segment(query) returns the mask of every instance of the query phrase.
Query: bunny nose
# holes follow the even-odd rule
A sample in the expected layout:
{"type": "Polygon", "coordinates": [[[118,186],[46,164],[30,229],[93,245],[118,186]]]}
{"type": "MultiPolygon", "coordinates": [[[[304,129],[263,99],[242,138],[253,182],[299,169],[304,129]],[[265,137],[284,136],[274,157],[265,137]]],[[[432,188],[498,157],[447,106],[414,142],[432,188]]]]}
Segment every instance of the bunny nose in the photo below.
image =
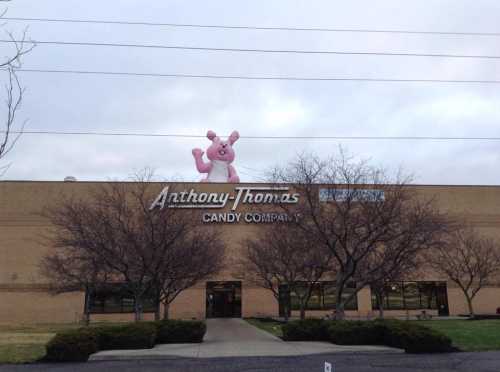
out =
{"type": "Polygon", "coordinates": [[[223,144],[222,146],[224,149],[227,145],[228,144],[223,144]]]}

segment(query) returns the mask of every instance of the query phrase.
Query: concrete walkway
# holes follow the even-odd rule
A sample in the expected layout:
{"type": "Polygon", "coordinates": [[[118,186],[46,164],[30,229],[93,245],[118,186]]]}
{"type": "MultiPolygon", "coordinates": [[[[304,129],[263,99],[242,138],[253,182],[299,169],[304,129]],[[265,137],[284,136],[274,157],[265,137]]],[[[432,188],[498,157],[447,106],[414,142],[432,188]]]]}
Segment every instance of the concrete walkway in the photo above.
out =
{"type": "Polygon", "coordinates": [[[157,345],[152,349],[130,350],[118,350],[102,351],[91,355],[90,361],[141,359],[165,359],[181,357],[192,358],[235,357],[264,356],[293,356],[343,352],[356,353],[402,353],[404,350],[380,346],[354,346],[336,345],[325,342],[286,342],[268,333],[253,326],[241,319],[208,319],[207,324],[207,332],[204,338],[204,342],[199,344],[167,344],[157,345]]]}

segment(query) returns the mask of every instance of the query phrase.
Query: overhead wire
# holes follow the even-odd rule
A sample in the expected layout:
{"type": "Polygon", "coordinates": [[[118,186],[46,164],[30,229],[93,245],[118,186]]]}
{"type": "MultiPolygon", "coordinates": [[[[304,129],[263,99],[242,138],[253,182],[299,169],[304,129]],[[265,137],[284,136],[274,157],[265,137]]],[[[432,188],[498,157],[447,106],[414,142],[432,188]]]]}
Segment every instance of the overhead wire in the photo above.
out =
{"type": "Polygon", "coordinates": [[[155,49],[179,50],[198,51],[221,52],[244,53],[301,54],[339,55],[376,56],[407,57],[447,58],[474,59],[500,59],[500,55],[476,55],[464,54],[442,53],[425,53],[403,52],[377,52],[355,51],[329,50],[310,50],[288,49],[272,49],[250,48],[233,48],[192,46],[180,45],[143,44],[131,43],[118,43],[96,42],[57,41],[41,40],[24,40],[0,39],[0,43],[21,43],[37,45],[77,46],[112,47],[142,48],[155,49]]]}
{"type": "Polygon", "coordinates": [[[238,75],[223,75],[201,74],[158,73],[129,72],[88,70],[72,70],[50,69],[38,69],[16,68],[16,72],[36,73],[63,74],[92,75],[125,76],[144,77],[176,78],[207,79],[242,80],[259,80],[296,81],[353,82],[375,82],[398,83],[430,83],[453,84],[500,84],[500,80],[488,79],[473,79],[469,80],[451,79],[420,79],[416,78],[412,79],[357,77],[311,77],[289,76],[260,76],[238,75]]]}
{"type": "Polygon", "coordinates": [[[496,37],[500,36],[500,32],[455,31],[432,31],[399,29],[380,29],[358,28],[339,28],[317,27],[294,27],[272,26],[238,25],[207,24],[185,23],[150,22],[140,21],[105,20],[87,19],[42,18],[40,17],[2,17],[2,19],[10,21],[37,22],[64,23],[104,24],[113,25],[157,26],[180,28],[199,28],[204,29],[208,28],[217,29],[248,30],[281,31],[295,31],[318,32],[349,33],[374,33],[397,34],[434,35],[463,36],[491,36],[496,37]]]}
{"type": "MultiPolygon", "coordinates": [[[[402,140],[421,141],[421,140],[430,141],[500,141],[500,137],[474,136],[392,136],[344,136],[340,135],[336,136],[262,136],[242,135],[239,139],[260,140],[402,140]]],[[[33,135],[61,135],[84,136],[109,136],[132,137],[150,137],[173,138],[205,138],[206,135],[189,134],[161,133],[115,132],[83,131],[68,131],[46,130],[27,130],[23,131],[10,131],[14,134],[33,135]]],[[[5,133],[5,131],[0,131],[0,133],[5,133]]]]}

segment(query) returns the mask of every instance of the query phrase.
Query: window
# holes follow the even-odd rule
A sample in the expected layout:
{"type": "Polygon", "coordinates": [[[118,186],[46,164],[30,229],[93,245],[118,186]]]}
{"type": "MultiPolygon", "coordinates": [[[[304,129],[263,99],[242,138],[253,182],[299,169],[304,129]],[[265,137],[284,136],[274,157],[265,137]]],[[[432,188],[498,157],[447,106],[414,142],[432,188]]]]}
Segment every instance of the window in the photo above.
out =
{"type": "MultiPolygon", "coordinates": [[[[396,282],[388,283],[385,290],[386,294],[384,301],[384,309],[391,310],[433,309],[438,309],[437,298],[437,290],[438,286],[442,286],[445,282],[409,282],[396,282]]],[[[378,301],[373,291],[372,292],[372,309],[378,309],[379,307],[378,301]]]]}
{"type": "MultiPolygon", "coordinates": [[[[106,288],[102,288],[96,291],[92,291],[89,296],[89,312],[94,314],[99,313],[134,313],[135,302],[133,296],[129,293],[125,291],[120,283],[116,283],[114,284],[108,284],[106,288]]],[[[142,308],[143,306],[142,312],[155,312],[156,309],[154,296],[148,295],[143,299],[142,308]]]]}
{"type": "Polygon", "coordinates": [[[404,305],[405,309],[417,309],[421,308],[420,296],[418,284],[417,282],[404,282],[403,285],[404,301],[404,305]]]}
{"type": "Polygon", "coordinates": [[[386,308],[395,309],[402,309],[404,308],[403,299],[403,294],[402,287],[401,283],[392,283],[386,287],[386,302],[387,300],[386,308]]]}
{"type": "MultiPolygon", "coordinates": [[[[307,305],[306,310],[331,310],[335,309],[335,282],[327,281],[314,283],[311,296],[307,305]]],[[[284,309],[284,302],[288,300],[290,305],[288,308],[292,310],[300,310],[300,303],[298,298],[295,293],[291,293],[287,285],[281,285],[279,289],[280,309],[284,309]]],[[[349,283],[344,290],[344,292],[341,298],[346,299],[355,292],[355,283],[349,283]]],[[[355,295],[345,306],[345,310],[357,310],[357,296],[355,295]]],[[[306,283],[303,284],[304,290],[307,289],[306,283]]],[[[301,290],[300,286],[298,290],[301,290]]]]}

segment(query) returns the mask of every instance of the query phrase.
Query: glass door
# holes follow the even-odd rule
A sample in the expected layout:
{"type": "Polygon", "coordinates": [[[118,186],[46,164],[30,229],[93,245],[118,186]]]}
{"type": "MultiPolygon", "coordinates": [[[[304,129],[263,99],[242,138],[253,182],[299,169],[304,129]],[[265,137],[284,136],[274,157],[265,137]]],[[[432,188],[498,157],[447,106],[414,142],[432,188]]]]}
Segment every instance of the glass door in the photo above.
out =
{"type": "Polygon", "coordinates": [[[241,282],[207,282],[206,295],[206,318],[226,318],[241,317],[241,282]]]}

